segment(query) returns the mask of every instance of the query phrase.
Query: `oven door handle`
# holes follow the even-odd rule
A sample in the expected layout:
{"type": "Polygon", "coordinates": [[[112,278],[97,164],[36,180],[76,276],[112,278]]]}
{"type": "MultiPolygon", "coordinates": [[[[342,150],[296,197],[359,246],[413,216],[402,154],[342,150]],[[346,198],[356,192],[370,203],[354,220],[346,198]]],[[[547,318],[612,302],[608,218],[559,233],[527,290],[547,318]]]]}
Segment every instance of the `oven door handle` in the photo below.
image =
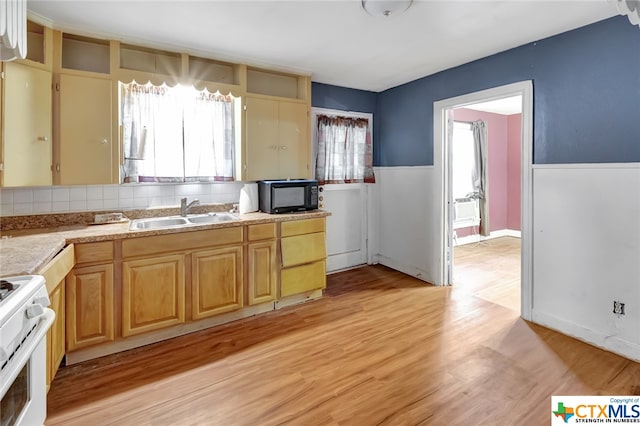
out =
{"type": "Polygon", "coordinates": [[[6,392],[29,359],[37,346],[43,339],[46,339],[46,334],[53,323],[55,316],[54,311],[49,308],[44,308],[44,311],[36,328],[32,335],[27,339],[25,346],[21,347],[14,358],[0,377],[0,396],[4,396],[6,392]]]}

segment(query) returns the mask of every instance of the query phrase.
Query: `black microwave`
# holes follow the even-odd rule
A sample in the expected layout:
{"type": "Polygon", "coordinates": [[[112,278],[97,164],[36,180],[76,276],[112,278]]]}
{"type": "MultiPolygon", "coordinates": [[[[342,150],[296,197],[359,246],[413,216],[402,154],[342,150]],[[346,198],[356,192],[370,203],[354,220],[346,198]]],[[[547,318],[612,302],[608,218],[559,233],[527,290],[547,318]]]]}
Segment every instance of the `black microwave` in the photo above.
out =
{"type": "Polygon", "coordinates": [[[269,213],[285,213],[318,209],[318,182],[315,180],[271,180],[271,181],[258,181],[259,195],[259,207],[262,212],[269,213]]]}

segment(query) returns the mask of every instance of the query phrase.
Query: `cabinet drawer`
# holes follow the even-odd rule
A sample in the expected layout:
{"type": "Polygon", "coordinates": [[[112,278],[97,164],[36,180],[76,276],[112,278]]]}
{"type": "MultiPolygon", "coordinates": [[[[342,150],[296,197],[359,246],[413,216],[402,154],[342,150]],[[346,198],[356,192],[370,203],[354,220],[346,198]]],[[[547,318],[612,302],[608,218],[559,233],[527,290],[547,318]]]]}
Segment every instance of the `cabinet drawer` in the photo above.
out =
{"type": "Polygon", "coordinates": [[[281,237],[314,233],[321,232],[325,232],[325,218],[317,218],[315,219],[310,219],[293,221],[283,222],[281,224],[281,237]]]}
{"type": "Polygon", "coordinates": [[[325,232],[287,237],[281,239],[282,267],[287,267],[299,265],[325,259],[326,255],[325,232]]]}
{"type": "Polygon", "coordinates": [[[61,282],[65,280],[66,275],[70,272],[74,265],[74,245],[70,244],[59,253],[46,265],[38,273],[44,276],[48,293],[51,294],[61,282]]]}
{"type": "Polygon", "coordinates": [[[171,234],[127,239],[122,242],[122,252],[123,258],[127,258],[143,256],[160,253],[184,251],[193,249],[238,243],[242,244],[242,226],[236,226],[227,228],[204,230],[171,234]]]}
{"type": "Polygon", "coordinates": [[[103,242],[76,244],[75,247],[75,259],[77,264],[101,262],[111,262],[114,257],[113,241],[105,241],[103,242]]]}
{"type": "Polygon", "coordinates": [[[276,239],[276,223],[267,223],[269,224],[248,225],[248,241],[254,241],[270,239],[276,239]]]}
{"type": "Polygon", "coordinates": [[[281,296],[283,297],[308,291],[318,289],[326,288],[326,278],[325,261],[320,261],[305,265],[281,270],[281,296]]]}

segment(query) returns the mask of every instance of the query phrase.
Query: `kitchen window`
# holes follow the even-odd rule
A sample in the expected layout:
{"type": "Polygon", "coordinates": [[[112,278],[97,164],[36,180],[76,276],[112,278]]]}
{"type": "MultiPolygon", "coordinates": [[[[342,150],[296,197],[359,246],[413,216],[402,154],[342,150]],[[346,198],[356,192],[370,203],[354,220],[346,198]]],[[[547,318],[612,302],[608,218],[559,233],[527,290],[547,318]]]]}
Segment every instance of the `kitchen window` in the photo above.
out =
{"type": "Polygon", "coordinates": [[[158,86],[150,84],[142,85],[135,82],[127,84],[120,82],[120,123],[122,127],[124,160],[122,168],[123,182],[195,182],[232,181],[234,176],[234,97],[183,86],[170,87],[165,84],[158,86]]]}

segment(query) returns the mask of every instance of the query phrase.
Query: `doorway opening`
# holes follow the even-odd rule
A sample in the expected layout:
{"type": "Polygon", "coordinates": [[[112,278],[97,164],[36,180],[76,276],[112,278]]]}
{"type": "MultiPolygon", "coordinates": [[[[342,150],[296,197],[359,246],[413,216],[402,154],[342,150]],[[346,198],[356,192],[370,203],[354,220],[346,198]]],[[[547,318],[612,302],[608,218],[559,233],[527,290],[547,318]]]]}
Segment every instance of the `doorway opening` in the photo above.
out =
{"type": "MultiPolygon", "coordinates": [[[[482,119],[478,104],[491,103],[507,98],[520,105],[520,172],[516,177],[520,191],[520,243],[512,241],[505,246],[519,246],[520,271],[515,273],[519,276],[520,314],[525,319],[531,319],[531,226],[532,198],[531,187],[532,121],[533,89],[531,81],[525,81],[443,100],[434,103],[434,163],[440,184],[440,259],[439,284],[448,285],[457,283],[454,268],[456,243],[463,247],[461,243],[470,241],[478,245],[480,251],[499,241],[490,237],[505,236],[506,242],[518,234],[509,232],[509,225],[504,222],[506,212],[500,207],[494,211],[493,221],[490,206],[492,188],[490,179],[485,179],[485,187],[477,187],[465,197],[453,196],[453,128],[457,111],[459,121],[470,123],[487,120],[482,119]]],[[[491,178],[490,154],[491,148],[485,140],[484,153],[484,169],[475,169],[476,177],[484,170],[485,178],[491,178]]],[[[507,182],[513,184],[514,177],[496,182],[494,172],[494,203],[499,200],[507,182]]],[[[500,296],[500,289],[485,290],[485,298],[500,296]]],[[[458,266],[464,261],[463,250],[458,250],[458,266]]],[[[500,265],[491,265],[488,270],[500,269],[500,265]]],[[[500,157],[492,164],[499,165],[500,157]]],[[[497,125],[489,123],[489,130],[497,125]]],[[[486,255],[491,256],[490,250],[486,250],[486,255]]],[[[482,143],[475,148],[482,149],[482,143]]],[[[518,212],[512,212],[512,216],[516,216],[518,212]]],[[[478,275],[479,271],[475,270],[473,274],[478,275]]]]}
{"type": "Polygon", "coordinates": [[[451,252],[452,284],[480,298],[520,313],[520,265],[521,261],[520,238],[520,197],[521,155],[522,95],[516,95],[447,110],[449,157],[453,209],[452,222],[453,247],[451,252]]]}

